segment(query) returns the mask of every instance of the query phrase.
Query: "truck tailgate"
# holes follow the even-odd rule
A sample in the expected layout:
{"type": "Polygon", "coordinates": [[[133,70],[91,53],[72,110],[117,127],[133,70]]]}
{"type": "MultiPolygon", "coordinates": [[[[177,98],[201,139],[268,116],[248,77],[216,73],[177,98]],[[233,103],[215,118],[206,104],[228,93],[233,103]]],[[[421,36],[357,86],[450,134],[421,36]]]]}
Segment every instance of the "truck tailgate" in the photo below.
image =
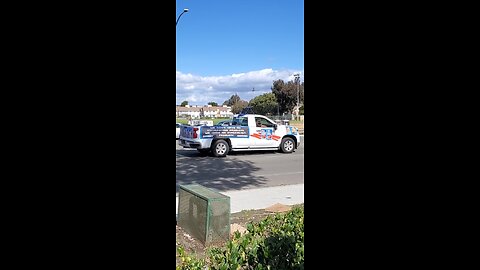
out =
{"type": "Polygon", "coordinates": [[[186,126],[182,125],[180,128],[180,138],[185,138],[190,139],[188,138],[193,138],[193,127],[191,126],[186,126]]]}

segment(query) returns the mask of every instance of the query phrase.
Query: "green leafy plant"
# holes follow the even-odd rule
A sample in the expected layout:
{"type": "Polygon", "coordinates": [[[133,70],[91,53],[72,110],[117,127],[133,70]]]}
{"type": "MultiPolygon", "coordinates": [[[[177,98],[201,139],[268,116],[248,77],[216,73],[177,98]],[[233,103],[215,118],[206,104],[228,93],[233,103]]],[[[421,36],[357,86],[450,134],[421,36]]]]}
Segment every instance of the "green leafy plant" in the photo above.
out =
{"type": "Polygon", "coordinates": [[[304,269],[304,211],[303,207],[297,207],[286,213],[273,215],[257,223],[251,223],[247,225],[247,233],[242,235],[236,231],[231,240],[227,242],[224,247],[216,247],[208,249],[208,255],[206,260],[200,260],[187,255],[181,247],[177,248],[182,264],[176,269],[216,269],[220,270],[239,269],[304,269]]]}
{"type": "Polygon", "coordinates": [[[195,257],[187,254],[182,246],[178,246],[177,248],[177,252],[179,257],[181,261],[181,264],[176,267],[177,270],[201,270],[205,269],[205,265],[206,265],[205,261],[201,259],[198,259],[195,257]]]}

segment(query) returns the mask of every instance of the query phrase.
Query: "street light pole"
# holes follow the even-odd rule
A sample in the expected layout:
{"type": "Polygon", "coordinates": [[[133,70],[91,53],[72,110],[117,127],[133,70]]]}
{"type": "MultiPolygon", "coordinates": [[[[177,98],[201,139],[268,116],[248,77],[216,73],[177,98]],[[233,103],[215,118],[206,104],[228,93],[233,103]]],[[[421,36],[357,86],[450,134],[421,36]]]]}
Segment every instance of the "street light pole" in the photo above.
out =
{"type": "Polygon", "coordinates": [[[295,80],[295,82],[297,86],[297,107],[296,112],[297,116],[297,120],[299,120],[299,74],[294,74],[295,80]]]}
{"type": "Polygon", "coordinates": [[[176,21],[176,25],[177,25],[180,18],[183,14],[189,11],[188,7],[187,9],[186,7],[183,11],[178,17],[176,21]]]}
{"type": "Polygon", "coordinates": [[[176,25],[177,27],[180,18],[183,14],[189,11],[188,7],[187,9],[186,7],[181,14],[180,14],[176,20],[176,25]]]}

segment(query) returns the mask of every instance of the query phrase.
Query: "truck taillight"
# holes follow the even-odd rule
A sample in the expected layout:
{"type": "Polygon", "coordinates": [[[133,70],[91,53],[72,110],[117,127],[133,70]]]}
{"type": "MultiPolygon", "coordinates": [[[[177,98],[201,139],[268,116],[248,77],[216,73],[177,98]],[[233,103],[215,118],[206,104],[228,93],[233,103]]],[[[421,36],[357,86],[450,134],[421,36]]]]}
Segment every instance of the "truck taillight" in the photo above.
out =
{"type": "Polygon", "coordinates": [[[193,128],[193,138],[197,138],[197,133],[196,133],[198,130],[198,128],[193,128]]]}

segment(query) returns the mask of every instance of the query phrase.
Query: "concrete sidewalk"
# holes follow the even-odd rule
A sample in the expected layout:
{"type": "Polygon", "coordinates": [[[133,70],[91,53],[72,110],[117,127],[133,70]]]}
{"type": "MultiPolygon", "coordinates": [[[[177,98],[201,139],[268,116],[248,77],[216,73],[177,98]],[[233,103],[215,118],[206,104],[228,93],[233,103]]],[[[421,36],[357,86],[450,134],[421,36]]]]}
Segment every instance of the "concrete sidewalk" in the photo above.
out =
{"type": "MultiPolygon", "coordinates": [[[[263,188],[221,192],[220,193],[230,197],[230,201],[231,213],[241,212],[243,210],[250,210],[263,209],[278,203],[287,205],[291,205],[304,203],[304,184],[298,184],[294,185],[290,185],[270,187],[263,188]]],[[[178,197],[176,197],[176,213],[178,216],[178,197]]]]}

